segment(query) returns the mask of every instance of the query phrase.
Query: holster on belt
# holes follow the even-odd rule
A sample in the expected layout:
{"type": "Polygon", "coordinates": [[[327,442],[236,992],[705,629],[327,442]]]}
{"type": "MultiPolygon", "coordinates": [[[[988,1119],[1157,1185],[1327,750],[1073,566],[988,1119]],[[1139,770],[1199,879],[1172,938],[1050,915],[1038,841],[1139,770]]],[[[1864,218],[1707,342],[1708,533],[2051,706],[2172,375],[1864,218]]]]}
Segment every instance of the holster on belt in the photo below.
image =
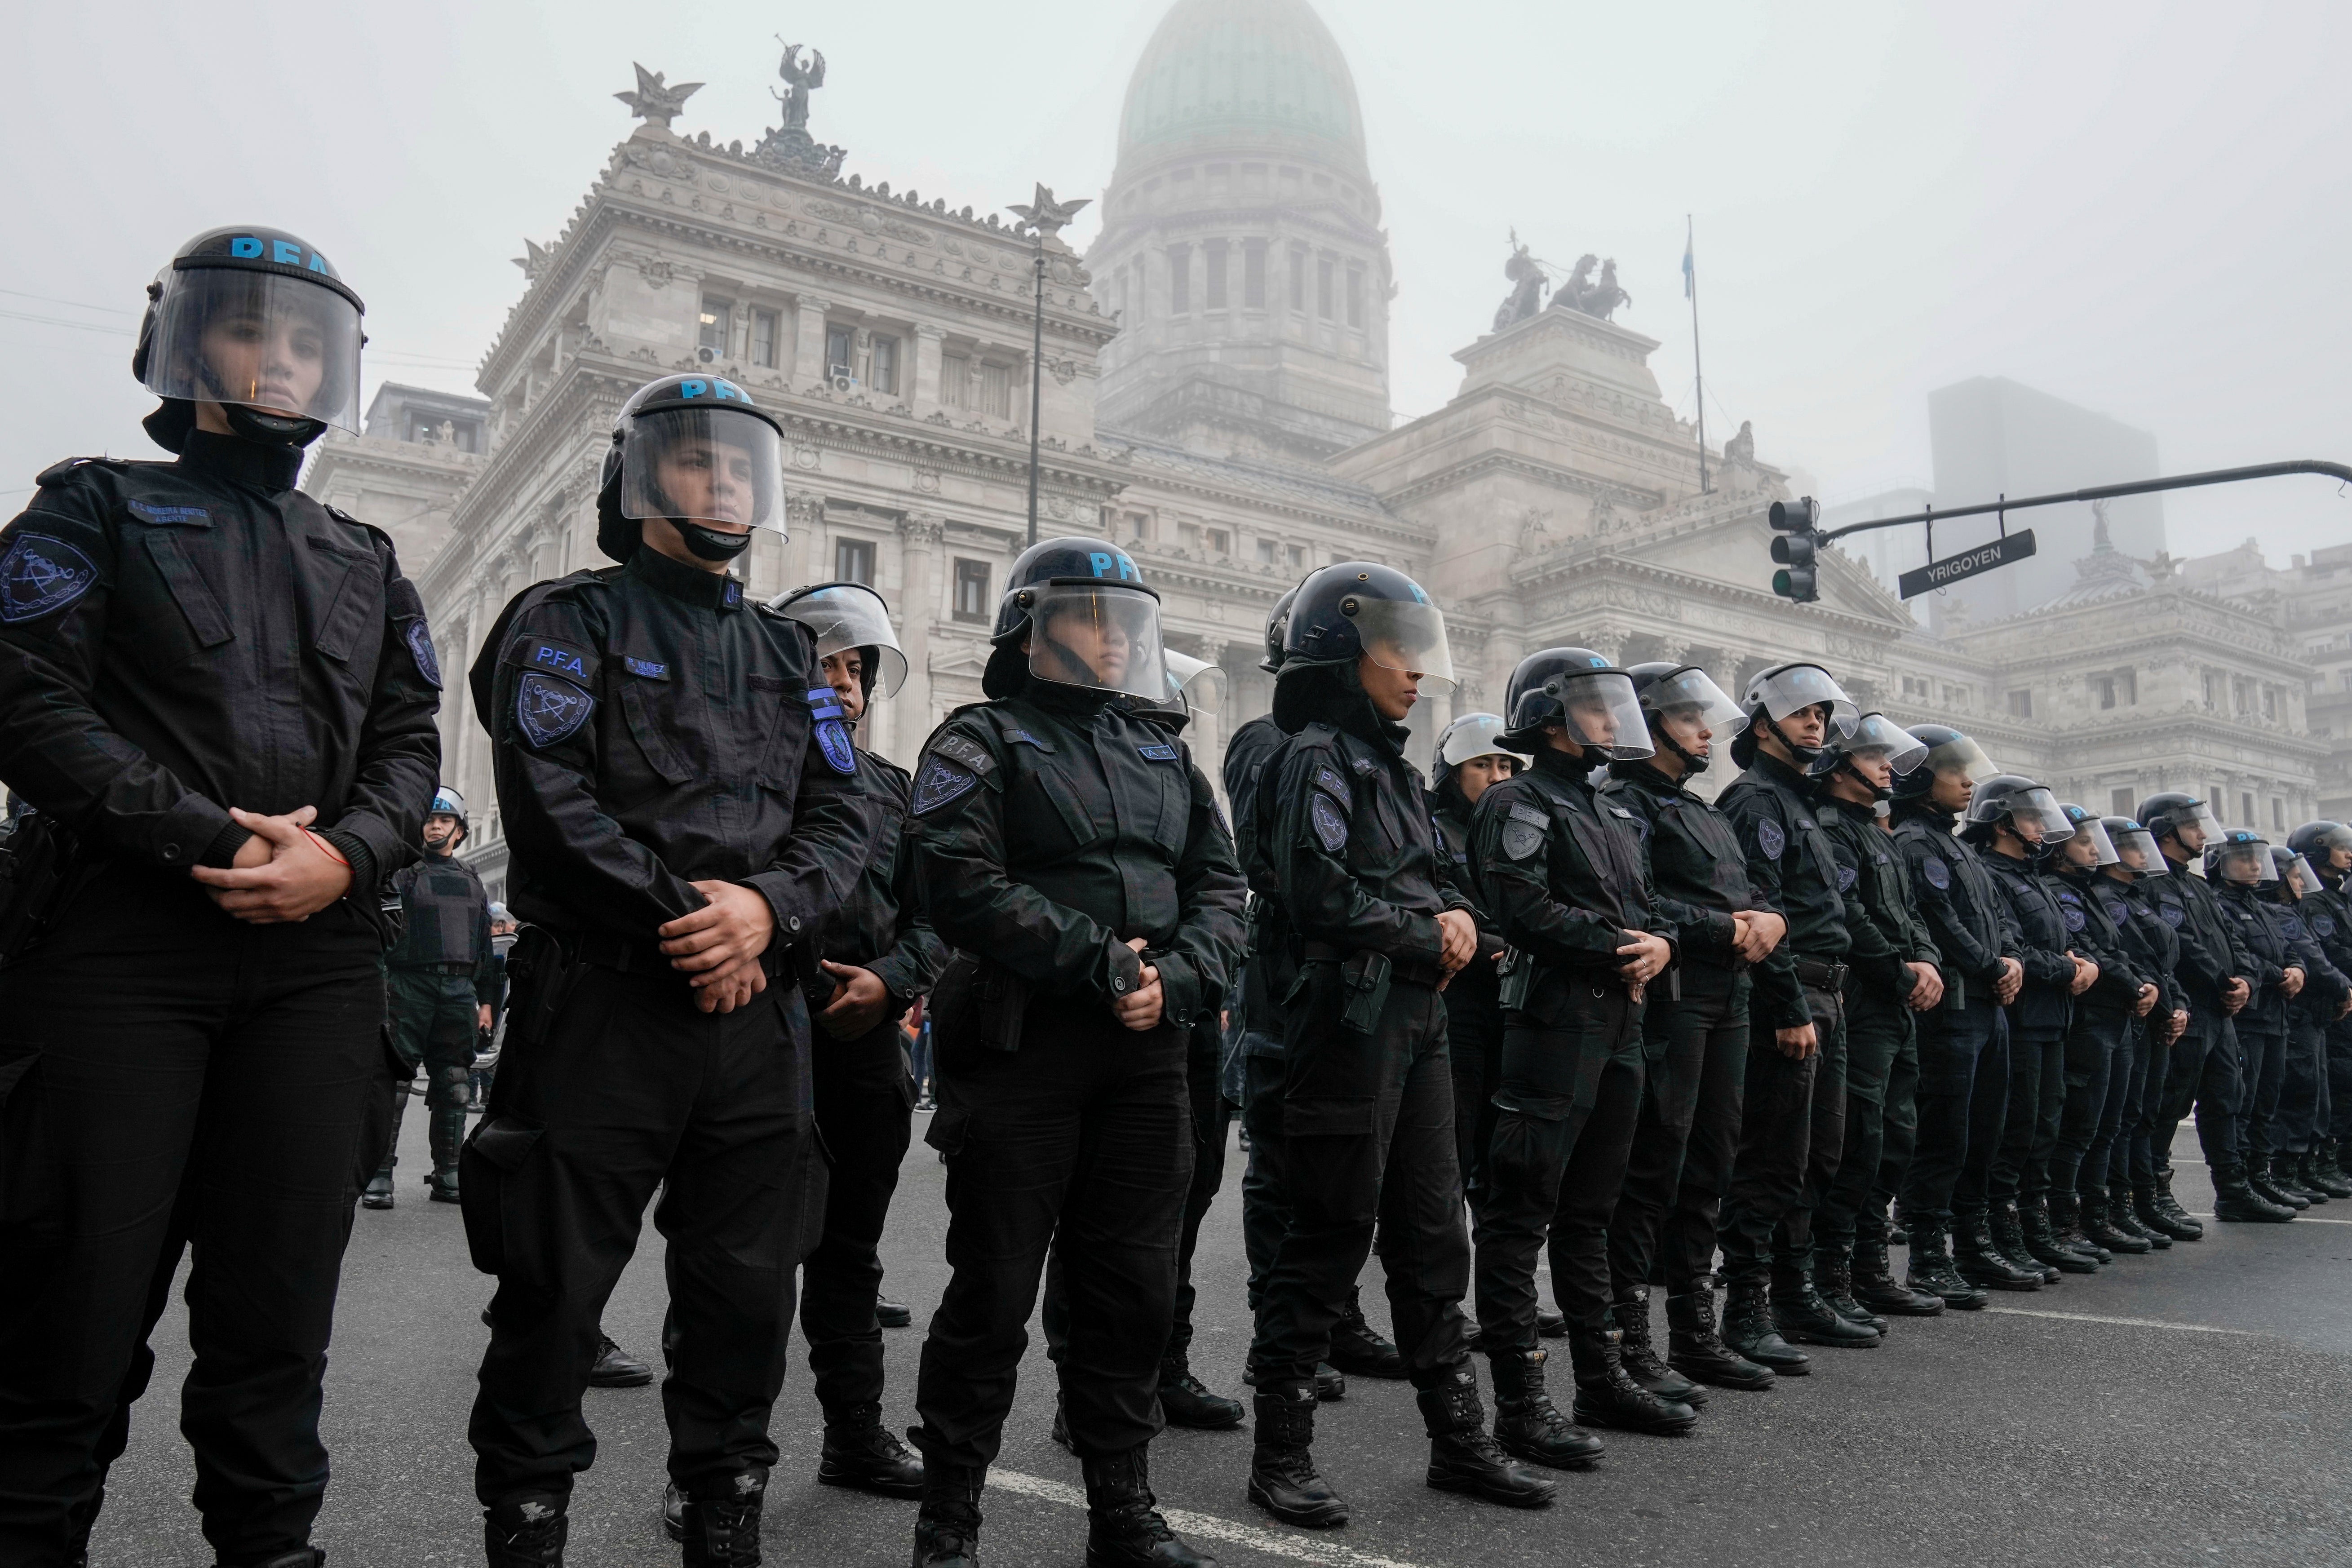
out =
{"type": "Polygon", "coordinates": [[[18,826],[0,843],[0,969],[14,963],[38,940],[65,901],[68,887],[77,869],[76,846],[72,833],[49,814],[35,812],[20,817],[18,826]]]}
{"type": "Polygon", "coordinates": [[[1388,955],[1367,948],[1357,952],[1340,964],[1344,1000],[1339,1021],[1342,1026],[1357,1033],[1370,1034],[1377,1028],[1391,989],[1392,964],[1388,955]]]}
{"type": "Polygon", "coordinates": [[[1030,988],[1027,981],[995,962],[960,951],[948,962],[932,991],[932,1010],[938,1027],[983,1048],[1010,1053],[1019,1050],[1030,988]]]}

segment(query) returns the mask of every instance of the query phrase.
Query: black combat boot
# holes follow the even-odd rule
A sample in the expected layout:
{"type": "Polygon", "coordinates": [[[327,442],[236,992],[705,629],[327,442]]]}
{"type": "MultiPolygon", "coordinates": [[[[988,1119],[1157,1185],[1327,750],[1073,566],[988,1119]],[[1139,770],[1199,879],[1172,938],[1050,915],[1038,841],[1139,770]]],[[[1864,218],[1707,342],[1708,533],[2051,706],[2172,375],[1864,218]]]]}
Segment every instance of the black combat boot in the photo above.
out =
{"type": "MultiPolygon", "coordinates": [[[[2152,1227],[2142,1221],[2137,1213],[2132,1190],[2121,1184],[2108,1188],[2108,1201],[2103,1211],[2104,1221],[2115,1230],[2147,1242],[2153,1250],[2168,1250],[2175,1239],[2168,1232],[2152,1227]]],[[[2086,1207],[2086,1232],[2088,1215],[2086,1207]]]]}
{"type": "Polygon", "coordinates": [[[1953,1236],[1955,1269],[1965,1282],[1991,1289],[2023,1291],[2040,1289],[2044,1280],[2040,1268],[2030,1268],[2004,1255],[1994,1240],[1986,1213],[1957,1215],[1953,1236]]]}
{"type": "Polygon", "coordinates": [[[2039,1260],[2067,1272],[2082,1273],[2095,1272],[2105,1263],[2112,1262],[2112,1255],[2088,1250],[2087,1237],[2079,1247],[2063,1236],[2049,1205],[2053,1200],[2034,1196],[2021,1199],[2018,1206],[2021,1226],[2030,1255],[2039,1260]]]}
{"type": "Polygon", "coordinates": [[[2324,1205],[2329,1199],[2323,1191],[2306,1184],[2301,1180],[2298,1157],[2285,1152],[2276,1152],[2270,1158],[2269,1166],[2272,1184],[2286,1194],[2303,1199],[2310,1206],[2324,1205]]]}
{"type": "Polygon", "coordinates": [[[982,1517],[979,1503],[985,1468],[926,1464],[922,1500],[914,1534],[911,1568],[978,1568],[980,1558],[978,1544],[982,1517]]]}
{"type": "Polygon", "coordinates": [[[1395,1345],[1374,1332],[1364,1318],[1355,1295],[1351,1293],[1347,1310],[1332,1327],[1328,1363],[1340,1373],[1379,1378],[1400,1379],[1406,1375],[1402,1357],[1395,1345]]]}
{"type": "Polygon", "coordinates": [[[2269,1204],[2298,1213],[2311,1206],[2308,1200],[2277,1184],[2271,1177],[2269,1155],[2253,1155],[2247,1160],[2241,1171],[2241,1178],[2252,1192],[2269,1204]]]}
{"type": "MultiPolygon", "coordinates": [[[[1765,1286],[1759,1284],[1736,1284],[1728,1289],[1722,1321],[1721,1341],[1733,1353],[1768,1368],[1777,1375],[1794,1376],[1810,1374],[1810,1358],[1787,1342],[1776,1329],[1765,1286]]],[[[1677,1359],[1676,1366],[1696,1378],[1702,1375],[1697,1369],[1677,1359]]]]}
{"type": "Polygon", "coordinates": [[[1906,1267],[1907,1287],[1914,1292],[1932,1296],[1944,1306],[1958,1310],[1981,1310],[1990,1300],[1989,1292],[1969,1282],[1956,1270],[1949,1249],[1949,1232],[1943,1226],[1916,1221],[1912,1223],[1906,1267]]]}
{"type": "Polygon", "coordinates": [[[867,1404],[826,1416],[817,1478],[822,1484],[864,1490],[884,1496],[914,1499],[923,1496],[923,1468],[920,1460],[880,1421],[880,1405],[867,1404]]]}
{"type": "MultiPolygon", "coordinates": [[[[2067,1211],[2084,1239],[2110,1254],[2142,1256],[2152,1249],[2152,1243],[2136,1229],[2113,1219],[2106,1192],[2102,1189],[2085,1187],[2073,1202],[2074,1206],[2067,1211]]],[[[2053,1223],[2058,1218],[2060,1199],[2052,1198],[2053,1223]]],[[[2069,1233],[2061,1231],[2062,1240],[2069,1233]]]]}
{"type": "Polygon", "coordinates": [[[648,1366],[623,1351],[610,1337],[600,1335],[600,1349],[589,1373],[588,1381],[590,1386],[603,1388],[621,1388],[643,1386],[652,1382],[653,1374],[648,1366]]]}
{"type": "Polygon", "coordinates": [[[1495,1439],[1506,1453],[1528,1462],[1554,1468],[1588,1468],[1605,1451],[1601,1439],[1580,1430],[1557,1410],[1545,1387],[1544,1369],[1549,1354],[1539,1347],[1489,1354],[1496,1390],[1495,1439]]]}
{"type": "Polygon", "coordinates": [[[1769,1390],[1777,1379],[1772,1369],[1741,1356],[1727,1346],[1717,1331],[1712,1291],[1699,1289],[1687,1294],[1668,1296],[1666,1306],[1669,1332],[1669,1365],[1694,1380],[1712,1385],[1750,1391],[1769,1390]]]}
{"type": "Polygon", "coordinates": [[[1536,1313],[1536,1326],[1540,1338],[1563,1338],[1568,1331],[1565,1314],[1558,1310],[1538,1305],[1536,1313]]]}
{"type": "Polygon", "coordinates": [[[1668,1365],[1658,1354],[1654,1342],[1649,1295],[1645,1289],[1638,1289],[1617,1300],[1610,1310],[1610,1321],[1619,1332],[1620,1363],[1636,1384],[1663,1399],[1703,1410],[1708,1401],[1704,1388],[1668,1365]]]}
{"type": "Polygon", "coordinates": [[[2342,1141],[2324,1140],[2315,1146],[2318,1173],[2337,1184],[2352,1190],[2352,1171],[2347,1171],[2345,1165],[2346,1147],[2342,1141]]]}
{"type": "MultiPolygon", "coordinates": [[[[1344,1399],[1346,1393],[1345,1376],[1327,1362],[1318,1364],[1315,1384],[1318,1401],[1327,1403],[1344,1399]]],[[[1256,1372],[1255,1366],[1245,1366],[1243,1377],[1244,1384],[1254,1388],[1256,1384],[1256,1372]]]]}
{"type": "Polygon", "coordinates": [[[1348,1505],[1318,1473],[1311,1452],[1317,1399],[1313,1388],[1302,1383],[1262,1385],[1254,1396],[1255,1444],[1247,1489],[1248,1499],[1286,1524],[1313,1528],[1345,1525],[1349,1519],[1348,1505]]]}
{"type": "Polygon", "coordinates": [[[1201,1430],[1223,1430],[1239,1426],[1246,1413],[1240,1402],[1213,1393],[1190,1372],[1187,1357],[1179,1355],[1164,1360],[1160,1373],[1159,1395],[1165,1417],[1171,1425],[1201,1430]]]}
{"type": "Polygon", "coordinates": [[[1087,1568],[1214,1568],[1215,1559],[1195,1550],[1173,1531],[1159,1510],[1149,1481],[1147,1445],[1139,1445],[1118,1455],[1083,1461],[1089,1521],[1087,1568]]]}
{"type": "Polygon", "coordinates": [[[568,1532],[567,1497],[544,1494],[527,1494],[514,1497],[485,1510],[485,1554],[488,1568],[562,1568],[564,1544],[568,1532]]]}
{"type": "Polygon", "coordinates": [[[2242,1167],[2233,1165],[2213,1167],[2211,1172],[2215,1191],[2215,1218],[2234,1222],[2283,1223],[2294,1219],[2296,1211],[2284,1205],[2273,1203],[2249,1184],[2242,1167]]]}
{"type": "Polygon", "coordinates": [[[1572,1416],[1579,1425],[1638,1432],[1659,1436],[1679,1436],[1690,1432],[1698,1423],[1695,1409],[1686,1403],[1664,1399],[1637,1384],[1622,1367],[1617,1330],[1582,1331],[1573,1328],[1568,1335],[1576,1391],[1572,1404],[1572,1416]]]}
{"type": "Polygon", "coordinates": [[[1851,1297],[1857,1304],[1876,1313],[1893,1316],[1935,1316],[1946,1310],[1946,1303],[1940,1295],[1900,1282],[1893,1277],[1886,1245],[1878,1240],[1862,1239],[1856,1242],[1851,1267],[1851,1297]]]}
{"type": "Polygon", "coordinates": [[[2042,1284],[2055,1284],[2065,1271],[2033,1256],[2024,1236],[2022,1217],[2014,1200],[1994,1204],[1988,1212],[1987,1227],[1995,1250],[2004,1258],[2022,1270],[2034,1274],[2042,1284]]]}
{"type": "Polygon", "coordinates": [[[885,1328],[904,1328],[911,1325],[913,1314],[910,1305],[883,1298],[877,1294],[876,1310],[877,1326],[885,1328]]]}
{"type": "Polygon", "coordinates": [[[1853,1289],[1852,1255],[1846,1246],[1824,1247],[1817,1252],[1814,1268],[1815,1289],[1832,1310],[1845,1321],[1864,1326],[1884,1338],[1888,1321],[1858,1300],[1853,1289]]]}
{"type": "Polygon", "coordinates": [[[2299,1184],[2304,1190],[2319,1192],[2332,1199],[2352,1199],[2352,1183],[2348,1183],[2317,1148],[2297,1156],[2296,1171],[2299,1184]]]}
{"type": "Polygon", "coordinates": [[[1507,1506],[1530,1509],[1549,1506],[1556,1495],[1556,1483],[1512,1459],[1487,1432],[1474,1372],[1466,1362],[1454,1369],[1451,1382],[1438,1388],[1420,1390],[1416,1396],[1431,1441],[1426,1483],[1436,1489],[1466,1494],[1507,1506]]]}
{"type": "Polygon", "coordinates": [[[1839,1315],[1820,1294],[1812,1279],[1801,1271],[1776,1268],[1769,1298],[1771,1323],[1784,1340],[1791,1343],[1837,1348],[1874,1348],[1882,1337],[1874,1330],[1839,1315]]]}
{"type": "Polygon", "coordinates": [[[760,1534],[767,1470],[758,1468],[734,1476],[724,1496],[704,1499],[688,1497],[681,1514],[684,1568],[759,1568],[762,1559],[760,1534]]]}
{"type": "Polygon", "coordinates": [[[2177,1241],[2197,1241],[2203,1236],[2203,1226],[2178,1204],[2171,1194],[2171,1173],[2168,1168],[2158,1172],[2149,1185],[2134,1187],[2134,1214],[2146,1225],[2162,1231],[2177,1241]]]}
{"type": "Polygon", "coordinates": [[[370,1180],[362,1191],[360,1201],[362,1207],[373,1210],[388,1210],[395,1207],[395,1195],[391,1173],[387,1170],[379,1170],[370,1180]]]}

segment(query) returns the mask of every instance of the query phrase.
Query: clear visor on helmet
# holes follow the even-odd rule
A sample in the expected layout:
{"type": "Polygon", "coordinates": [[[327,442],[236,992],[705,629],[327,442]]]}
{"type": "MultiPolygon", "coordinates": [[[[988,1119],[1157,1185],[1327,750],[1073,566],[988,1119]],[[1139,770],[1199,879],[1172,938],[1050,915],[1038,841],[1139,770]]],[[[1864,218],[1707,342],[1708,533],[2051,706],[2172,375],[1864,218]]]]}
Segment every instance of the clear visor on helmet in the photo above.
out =
{"type": "Polygon", "coordinates": [[[2262,886],[2274,883],[2280,879],[2267,843],[2257,839],[2210,848],[2205,857],[2205,872],[2209,881],[2243,886],[2262,886]]]}
{"type": "Polygon", "coordinates": [[[2116,826],[2117,822],[2129,820],[2110,818],[2102,823],[2120,864],[2138,879],[2169,874],[2169,865],[2157,846],[2152,834],[2136,823],[2126,826],[2116,826]]]}
{"type": "Polygon", "coordinates": [[[2203,834],[2203,843],[2210,844],[2218,841],[2226,830],[2208,805],[2200,801],[2175,811],[2173,815],[2175,831],[2183,826],[2192,827],[2203,834]]]}
{"type": "Polygon", "coordinates": [[[294,276],[234,267],[194,267],[167,270],[160,279],[142,384],[161,397],[240,405],[283,416],[312,419],[357,433],[359,426],[362,331],[360,308],[334,289],[294,276]]]}
{"type": "Polygon", "coordinates": [[[633,520],[665,518],[717,526],[760,527],[785,531],[781,440],[775,429],[758,416],[721,406],[661,408],[631,416],[623,429],[621,515],[633,520]]]}
{"type": "Polygon", "coordinates": [[[1774,672],[1757,684],[1754,694],[1775,721],[1783,721],[1800,710],[1825,703],[1830,707],[1829,733],[1839,736],[1850,735],[1859,716],[1856,705],[1827,672],[1813,665],[1796,665],[1774,672]]]}
{"type": "Polygon", "coordinates": [[[2284,858],[2284,879],[2293,897],[2299,900],[2319,890],[2322,887],[2315,871],[2305,856],[2296,855],[2284,858]]]}
{"type": "Polygon", "coordinates": [[[870,588],[856,584],[836,584],[813,590],[775,606],[782,614],[807,625],[815,635],[821,659],[856,649],[871,649],[877,667],[867,673],[871,695],[885,699],[898,690],[907,674],[907,661],[898,643],[883,599],[870,588]]]}
{"type": "Polygon", "coordinates": [[[1037,679],[1072,686],[1122,692],[1156,702],[1166,702],[1170,693],[1162,649],[1158,600],[1145,590],[1089,583],[1050,583],[1034,590],[1028,641],[1030,673],[1037,679]]]}
{"type": "Polygon", "coordinates": [[[1924,763],[1937,775],[1958,772],[1972,785],[1996,775],[2000,771],[1973,738],[1964,734],[1931,748],[1924,763]]]}
{"type": "Polygon", "coordinates": [[[2317,835],[2312,847],[2323,859],[2336,849],[2352,850],[2352,827],[2340,824],[2326,824],[2317,835]]]}
{"type": "Polygon", "coordinates": [[[1583,673],[1565,672],[1551,676],[1543,686],[1544,693],[1560,704],[1561,720],[1569,738],[1581,746],[1615,761],[1653,756],[1654,749],[1630,677],[1620,671],[1583,673]]]}
{"type": "Polygon", "coordinates": [[[1501,742],[1506,723],[1497,714],[1478,711],[1458,718],[1446,727],[1439,739],[1437,758],[1440,768],[1454,767],[1480,756],[1494,755],[1509,757],[1517,762],[1519,755],[1501,742]]]}
{"type": "Polygon", "coordinates": [[[1433,691],[1450,690],[1455,683],[1443,614],[1432,604],[1351,596],[1342,601],[1341,611],[1355,623],[1364,652],[1381,667],[1419,675],[1423,688],[1433,691]]]}
{"type": "Polygon", "coordinates": [[[2028,837],[2028,826],[2038,826],[2041,831],[2039,842],[2050,846],[2070,837],[2075,830],[2049,788],[2038,785],[2001,798],[1992,809],[2006,813],[2021,837],[2028,837]]]}
{"type": "Polygon", "coordinates": [[[2098,818],[2086,818],[2074,824],[2074,833],[2069,847],[2088,843],[2095,856],[2087,864],[2094,868],[2120,863],[2120,856],[2105,827],[2098,818]]]}
{"type": "Polygon", "coordinates": [[[1161,655],[1167,673],[1170,700],[1181,704],[1195,714],[1213,714],[1219,710],[1227,690],[1227,678],[1221,667],[1171,649],[1163,649],[1161,655]]]}
{"type": "Polygon", "coordinates": [[[1699,724],[1718,738],[1727,739],[1746,727],[1747,720],[1740,709],[1702,669],[1685,668],[1648,685],[1640,695],[1641,707],[1660,717],[1695,718],[1699,724]]]}
{"type": "Polygon", "coordinates": [[[1875,753],[1884,756],[1895,773],[1899,775],[1911,773],[1928,754],[1928,747],[1882,714],[1874,711],[1862,716],[1851,735],[1840,743],[1843,751],[1849,754],[1875,753]]]}

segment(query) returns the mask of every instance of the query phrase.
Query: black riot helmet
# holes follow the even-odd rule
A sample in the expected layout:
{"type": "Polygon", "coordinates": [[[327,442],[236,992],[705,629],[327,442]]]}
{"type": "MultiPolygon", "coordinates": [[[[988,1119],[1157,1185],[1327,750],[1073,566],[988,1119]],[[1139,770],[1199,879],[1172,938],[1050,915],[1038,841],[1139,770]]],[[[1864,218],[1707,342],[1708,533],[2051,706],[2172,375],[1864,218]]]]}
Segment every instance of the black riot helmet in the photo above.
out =
{"type": "Polygon", "coordinates": [[[2075,829],[2050,790],[2028,777],[2003,773],[1986,778],[1976,785],[1963,820],[1962,837],[1977,844],[1990,843],[1994,828],[2006,823],[2022,842],[2045,848],[2070,837],[2075,829]]]}
{"type": "Polygon", "coordinates": [[[1951,773],[1963,773],[1972,785],[1994,776],[1999,771],[1979,744],[1963,731],[1937,723],[1911,726],[1908,732],[1927,748],[1927,755],[1908,772],[1896,774],[1891,796],[1897,803],[1926,800],[1931,795],[1937,775],[1951,773]]]}
{"type": "Polygon", "coordinates": [[[887,603],[869,585],[849,582],[835,582],[800,587],[770,599],[767,608],[807,625],[815,636],[820,661],[855,648],[860,655],[860,682],[866,700],[891,696],[903,684],[908,666],[890,622],[887,603]]]}
{"type": "Polygon", "coordinates": [[[1285,637],[1289,616],[1300,588],[1296,585],[1277,599],[1268,615],[1265,629],[1265,653],[1258,668],[1268,673],[1277,673],[1285,658],[1285,637]]]}
{"type": "Polygon", "coordinates": [[[1893,798],[1893,787],[1881,788],[1851,764],[1856,755],[1873,754],[1885,758],[1895,781],[1916,770],[1928,755],[1928,745],[1874,710],[1861,715],[1850,734],[1830,732],[1811,772],[1822,779],[1842,768],[1880,802],[1893,798]]]}
{"type": "Polygon", "coordinates": [[[1090,536],[1067,536],[1042,541],[1024,551],[1011,568],[991,637],[994,650],[983,676],[983,689],[992,698],[1011,695],[1031,678],[1079,688],[1127,693],[1156,705],[1168,700],[1157,595],[1129,556],[1111,542],[1090,536]]]}
{"type": "Polygon", "coordinates": [[[1561,646],[1528,655],[1514,668],[1507,691],[1504,740],[1514,748],[1532,753],[1548,748],[1546,728],[1555,724],[1596,761],[1640,759],[1654,754],[1649,730],[1629,673],[1591,649],[1561,646]]]}
{"type": "Polygon", "coordinates": [[[1706,770],[1714,752],[1694,753],[1675,741],[1661,720],[1681,716],[1694,717],[1703,728],[1727,740],[1746,726],[1747,717],[1705,671],[1695,666],[1653,660],[1626,668],[1655,750],[1670,752],[1684,762],[1686,779],[1706,770]]]}
{"type": "Polygon", "coordinates": [[[2221,837],[2223,829],[2216,815],[2199,797],[2181,792],[2164,792],[2143,800],[2135,815],[2160,846],[2168,837],[2173,837],[2188,859],[2194,859],[2200,849],[2221,837]],[[2175,836],[2185,826],[2201,834],[2199,845],[2193,848],[2175,836]]]}
{"type": "Polygon", "coordinates": [[[738,384],[713,374],[668,375],[641,386],[621,406],[603,463],[597,500],[599,549],[616,561],[626,562],[638,547],[643,520],[666,517],[677,525],[689,550],[703,560],[728,561],[749,546],[751,527],[785,534],[781,424],[738,384]],[[712,522],[749,525],[742,534],[707,526],[712,522]]]}
{"type": "Polygon", "coordinates": [[[1749,721],[1730,745],[1734,763],[1744,768],[1752,763],[1761,733],[1768,731],[1780,737],[1801,771],[1810,769],[1821,755],[1819,747],[1800,747],[1790,742],[1779,725],[1797,712],[1821,705],[1830,709],[1824,739],[1851,732],[1859,716],[1855,704],[1822,667],[1807,660],[1769,667],[1749,678],[1738,703],[1749,721]]]}
{"type": "Polygon", "coordinates": [[[2315,868],[2309,861],[2288,846],[2273,845],[2269,849],[2277,879],[2275,893],[2279,902],[2291,904],[2319,890],[2322,887],[2315,868]]]}
{"type": "Polygon", "coordinates": [[[286,231],[250,226],[210,230],[186,242],[152,283],[131,363],[132,375],[164,402],[143,423],[158,444],[176,453],[194,426],[194,403],[219,403],[235,434],[256,444],[299,447],[313,443],[330,425],[358,431],[363,303],[315,247],[286,231]]]}
{"type": "Polygon", "coordinates": [[[2088,875],[2121,862],[2121,857],[2102,819],[2077,804],[2062,802],[2059,808],[2074,830],[2070,837],[2051,847],[2053,850],[2063,845],[2066,853],[2056,859],[2057,869],[2088,875]],[[2076,865],[2071,857],[2083,847],[2088,847],[2091,857],[2087,863],[2076,865]]]}
{"type": "Polygon", "coordinates": [[[2337,822],[2319,820],[2301,825],[2288,837],[2288,847],[2308,862],[2326,887],[2332,889],[2343,882],[2345,874],[2336,869],[2333,861],[2333,852],[2339,849],[2352,851],[2352,828],[2337,822]]]}
{"type": "Polygon", "coordinates": [[[2169,874],[2169,866],[2151,834],[2134,817],[2109,816],[2100,819],[2102,826],[2117,856],[2119,863],[2136,881],[2169,874]]]}
{"type": "Polygon", "coordinates": [[[1285,626],[1282,668],[1352,666],[1365,655],[1386,668],[1419,672],[1425,686],[1440,692],[1455,683],[1443,615],[1417,583],[1394,568],[1369,562],[1344,562],[1318,569],[1297,586],[1285,626]]]}
{"type": "Polygon", "coordinates": [[[2267,839],[2262,834],[2245,828],[2223,831],[2204,851],[2203,868],[2207,880],[2217,885],[2260,887],[2278,881],[2279,874],[2267,839]]]}

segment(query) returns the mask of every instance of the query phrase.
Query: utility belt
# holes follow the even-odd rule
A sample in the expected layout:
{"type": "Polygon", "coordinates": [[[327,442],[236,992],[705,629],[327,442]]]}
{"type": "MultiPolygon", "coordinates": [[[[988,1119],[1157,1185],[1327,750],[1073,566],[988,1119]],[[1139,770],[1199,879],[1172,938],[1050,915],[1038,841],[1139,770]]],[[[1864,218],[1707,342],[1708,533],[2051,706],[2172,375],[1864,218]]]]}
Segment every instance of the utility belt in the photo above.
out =
{"type": "MultiPolygon", "coordinates": [[[[584,963],[632,974],[658,974],[684,979],[683,973],[674,968],[671,956],[661,952],[659,942],[623,937],[608,931],[570,933],[553,932],[567,963],[584,963]]],[[[804,944],[787,946],[772,944],[761,956],[761,966],[771,980],[782,978],[793,966],[804,944]]]]}
{"type": "Polygon", "coordinates": [[[1850,965],[1843,962],[1826,962],[1798,957],[1793,962],[1794,973],[1801,984],[1811,988],[1832,993],[1842,993],[1850,973],[1850,965]]]}
{"type": "Polygon", "coordinates": [[[449,961],[419,964],[400,964],[389,966],[396,973],[429,974],[446,976],[472,976],[479,967],[476,963],[449,961]]]}
{"type": "Polygon", "coordinates": [[[1387,966],[1387,974],[1391,983],[1401,982],[1434,987],[1444,981],[1445,973],[1441,965],[1392,959],[1369,950],[1349,950],[1328,942],[1307,941],[1302,943],[1304,960],[1310,962],[1339,962],[1344,966],[1360,957],[1377,957],[1387,966]]]}

